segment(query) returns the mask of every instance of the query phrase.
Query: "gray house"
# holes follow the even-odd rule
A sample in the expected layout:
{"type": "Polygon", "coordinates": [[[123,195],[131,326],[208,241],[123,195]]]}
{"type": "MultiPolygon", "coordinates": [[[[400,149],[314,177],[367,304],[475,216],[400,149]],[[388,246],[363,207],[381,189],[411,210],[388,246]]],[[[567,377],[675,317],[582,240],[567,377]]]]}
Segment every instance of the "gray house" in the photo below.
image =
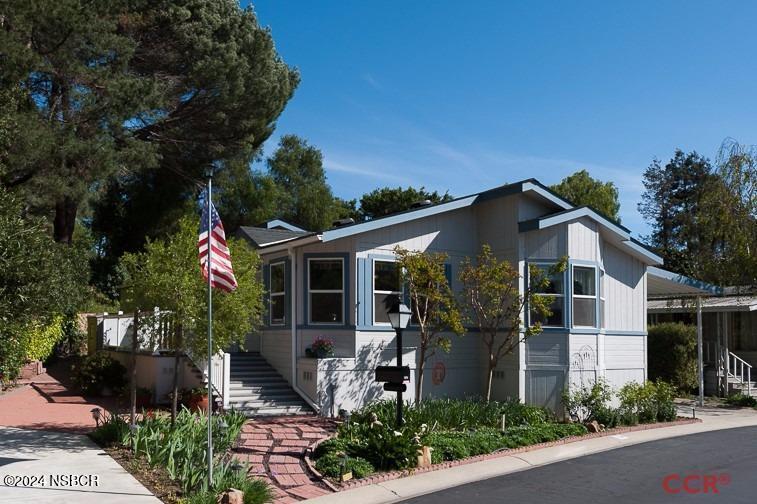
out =
{"type": "MultiPolygon", "coordinates": [[[[587,207],[575,207],[532,178],[439,204],[419,206],[408,211],[362,223],[343,225],[320,233],[308,232],[279,220],[262,227],[242,227],[240,232],[263,257],[268,311],[263,329],[247,337],[246,352],[231,354],[229,405],[256,413],[298,411],[302,401],[323,414],[354,408],[384,395],[382,384],[373,382],[375,366],[393,364],[395,337],[383,308],[384,297],[401,291],[393,250],[398,245],[410,250],[446,252],[449,256],[448,277],[454,290],[460,289],[457,278],[460,260],[477,255],[483,244],[489,244],[494,252],[526,273],[530,263],[546,267],[567,255],[570,264],[565,273],[553,279],[546,295],[553,297],[552,312],[543,333],[519,345],[516,351],[501,362],[494,375],[492,398],[519,398],[526,402],[560,409],[560,396],[566,385],[587,382],[603,376],[613,387],[646,379],[647,268],[663,261],[631,237],[630,231],[587,207]],[[306,356],[307,350],[319,336],[335,341],[335,357],[318,359],[306,356]]],[[[438,353],[427,363],[423,391],[429,396],[453,396],[480,395],[484,389],[486,369],[484,348],[475,330],[454,340],[451,353],[438,353]]],[[[403,358],[415,373],[417,335],[411,327],[405,332],[403,358]]],[[[406,398],[413,399],[412,386],[406,398]]]]}

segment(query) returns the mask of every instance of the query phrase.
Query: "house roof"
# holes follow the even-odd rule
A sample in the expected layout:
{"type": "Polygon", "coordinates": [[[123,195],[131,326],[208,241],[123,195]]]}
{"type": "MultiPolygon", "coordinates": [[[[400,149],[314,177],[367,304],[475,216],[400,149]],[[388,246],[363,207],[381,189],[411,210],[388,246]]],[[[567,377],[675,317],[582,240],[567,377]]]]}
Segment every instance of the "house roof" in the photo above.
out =
{"type": "MultiPolygon", "coordinates": [[[[273,219],[265,222],[265,228],[270,229],[280,229],[298,232],[306,232],[308,231],[282,219],[273,219]]],[[[262,225],[257,227],[263,227],[262,225]]]]}
{"type": "MultiPolygon", "coordinates": [[[[734,311],[747,312],[753,312],[757,311],[757,296],[729,296],[725,297],[712,297],[702,298],[702,312],[730,312],[734,311]]],[[[648,313],[691,313],[694,309],[692,303],[686,303],[679,299],[672,300],[658,299],[648,301],[648,313]]]]}
{"type": "Polygon", "coordinates": [[[331,229],[322,233],[322,241],[326,242],[365,232],[374,230],[466,207],[491,199],[512,194],[528,192],[562,209],[570,209],[573,205],[550,189],[533,178],[505,185],[485,191],[457,198],[447,202],[439,203],[416,208],[367,221],[331,229]]]}
{"type": "Polygon", "coordinates": [[[260,247],[281,247],[309,243],[319,238],[322,243],[415,220],[471,206],[478,203],[513,194],[528,193],[547,202],[555,207],[556,212],[540,218],[527,221],[521,223],[521,231],[525,232],[535,229],[539,229],[570,220],[585,217],[593,219],[609,230],[616,236],[617,244],[630,254],[649,264],[662,264],[663,260],[632,237],[629,230],[588,207],[577,207],[535,179],[527,179],[448,201],[416,208],[367,221],[333,228],[323,232],[315,239],[313,233],[306,233],[266,243],[260,247]]]}
{"type": "Polygon", "coordinates": [[[649,267],[647,270],[647,285],[648,297],[679,297],[703,295],[717,295],[721,293],[722,289],[714,285],[656,267],[649,267]]]}
{"type": "Polygon", "coordinates": [[[316,234],[303,231],[295,231],[287,229],[270,228],[247,226],[242,226],[237,230],[237,235],[245,239],[249,242],[256,248],[260,248],[287,241],[293,240],[305,236],[310,236],[316,234]]]}

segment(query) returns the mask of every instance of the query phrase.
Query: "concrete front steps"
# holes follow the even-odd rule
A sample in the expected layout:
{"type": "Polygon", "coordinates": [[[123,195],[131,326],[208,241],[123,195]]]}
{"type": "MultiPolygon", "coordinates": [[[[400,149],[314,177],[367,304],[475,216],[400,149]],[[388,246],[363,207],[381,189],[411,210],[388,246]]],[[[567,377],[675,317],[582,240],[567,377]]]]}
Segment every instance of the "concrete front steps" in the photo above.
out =
{"type": "Polygon", "coordinates": [[[313,414],[312,408],[297,394],[277,371],[258,353],[231,353],[229,408],[242,412],[249,417],[302,414],[313,414]]]}

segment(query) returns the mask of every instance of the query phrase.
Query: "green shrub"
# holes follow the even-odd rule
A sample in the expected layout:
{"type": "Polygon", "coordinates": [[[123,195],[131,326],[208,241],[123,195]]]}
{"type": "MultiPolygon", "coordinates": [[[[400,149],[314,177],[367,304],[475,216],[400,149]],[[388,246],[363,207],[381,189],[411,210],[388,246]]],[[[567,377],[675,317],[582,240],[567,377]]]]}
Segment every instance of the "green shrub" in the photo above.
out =
{"type": "Polygon", "coordinates": [[[602,379],[598,379],[589,387],[585,385],[573,391],[566,390],[562,396],[563,403],[568,414],[575,420],[579,422],[589,422],[595,420],[599,423],[605,423],[599,420],[601,419],[606,421],[614,416],[611,411],[610,403],[612,399],[612,391],[609,385],[602,379]]]}
{"type": "Polygon", "coordinates": [[[751,396],[740,393],[731,393],[725,400],[726,404],[737,407],[753,407],[757,406],[757,399],[751,396]]]}
{"type": "Polygon", "coordinates": [[[329,452],[317,459],[315,466],[318,471],[324,475],[334,478],[339,478],[345,472],[352,472],[353,477],[358,478],[362,478],[373,473],[375,470],[372,464],[366,460],[360,457],[345,457],[336,452],[329,452]]]}
{"type": "Polygon", "coordinates": [[[335,437],[322,442],[315,449],[313,453],[313,458],[317,459],[329,453],[346,452],[348,443],[346,439],[338,437],[335,437]]]}
{"type": "Polygon", "coordinates": [[[129,443],[129,435],[130,431],[129,424],[123,419],[117,415],[111,414],[106,414],[104,419],[96,429],[90,434],[91,438],[101,446],[111,446],[117,444],[125,445],[129,443]]]}
{"type": "Polygon", "coordinates": [[[82,391],[85,395],[99,395],[105,388],[109,388],[116,394],[120,392],[126,385],[128,380],[126,376],[127,370],[122,364],[114,359],[104,352],[99,352],[93,355],[80,358],[71,368],[71,379],[82,391]]]}
{"type": "Polygon", "coordinates": [[[698,388],[696,327],[679,323],[663,323],[648,327],[648,357],[649,377],[653,380],[663,380],[669,382],[679,390],[690,392],[698,388]]]}
{"type": "Polygon", "coordinates": [[[340,430],[340,435],[347,440],[347,456],[363,458],[371,463],[376,469],[385,470],[403,469],[413,467],[417,464],[417,452],[422,443],[423,433],[414,431],[405,425],[399,432],[377,420],[366,423],[351,422],[340,430]]]}
{"type": "Polygon", "coordinates": [[[25,355],[26,359],[32,361],[37,360],[44,361],[51,355],[56,345],[64,337],[63,326],[65,319],[62,315],[56,315],[49,324],[42,324],[38,322],[32,322],[28,324],[24,331],[25,349],[25,355]]]}
{"type": "Polygon", "coordinates": [[[546,424],[538,426],[522,426],[506,429],[505,436],[511,442],[507,445],[513,447],[525,446],[558,440],[565,437],[582,435],[587,433],[586,427],[581,424],[546,424]]]}
{"type": "Polygon", "coordinates": [[[632,382],[622,387],[618,393],[621,415],[625,422],[631,425],[638,423],[651,423],[661,421],[673,421],[676,417],[676,410],[674,402],[675,394],[675,387],[663,381],[654,382],[648,381],[643,384],[632,382]]]}
{"type": "MultiPolygon", "coordinates": [[[[405,405],[404,413],[405,426],[417,432],[424,423],[431,430],[462,430],[483,427],[497,428],[501,426],[502,416],[505,414],[507,425],[537,424],[554,421],[554,414],[546,408],[522,404],[517,400],[485,402],[479,399],[445,399],[428,399],[416,404],[405,405]]],[[[382,399],[352,413],[352,420],[359,423],[370,422],[371,415],[376,415],[377,419],[387,425],[394,425],[396,410],[396,401],[382,399]]]]}

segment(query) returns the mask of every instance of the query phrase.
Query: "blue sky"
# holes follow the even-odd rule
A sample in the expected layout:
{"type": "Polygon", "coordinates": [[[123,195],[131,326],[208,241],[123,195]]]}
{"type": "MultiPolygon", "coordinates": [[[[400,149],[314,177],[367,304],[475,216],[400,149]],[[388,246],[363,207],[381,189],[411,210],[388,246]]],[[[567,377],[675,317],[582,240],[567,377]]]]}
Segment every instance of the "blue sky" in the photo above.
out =
{"type": "Polygon", "coordinates": [[[757,2],[641,1],[628,2],[434,1],[326,1],[259,0],[253,3],[262,25],[270,27],[278,50],[287,63],[300,69],[302,82],[279,120],[276,134],[265,147],[270,154],[280,134],[297,133],[322,150],[328,177],[336,195],[351,199],[380,186],[413,185],[463,195],[532,176],[549,185],[583,167],[597,178],[614,181],[621,191],[621,221],[639,235],[649,231],[636,209],[642,190],[642,173],[654,157],[667,161],[676,147],[714,157],[723,138],[731,136],[743,143],[757,143],[757,62],[753,52],[757,44],[757,2]]]}

